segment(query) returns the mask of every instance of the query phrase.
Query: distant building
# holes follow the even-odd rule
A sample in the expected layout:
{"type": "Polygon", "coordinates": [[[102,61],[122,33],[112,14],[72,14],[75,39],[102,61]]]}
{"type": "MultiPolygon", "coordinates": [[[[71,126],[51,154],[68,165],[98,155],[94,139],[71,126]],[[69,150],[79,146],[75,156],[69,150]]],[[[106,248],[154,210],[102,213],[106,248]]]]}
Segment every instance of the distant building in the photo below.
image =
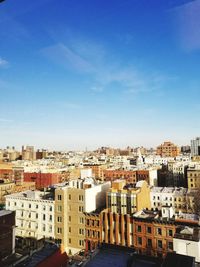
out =
{"type": "Polygon", "coordinates": [[[28,160],[32,161],[36,159],[36,154],[34,150],[34,146],[26,146],[26,149],[23,145],[22,148],[22,160],[28,160]]]}
{"type": "Polygon", "coordinates": [[[162,157],[177,157],[179,154],[180,153],[179,150],[178,146],[177,146],[170,142],[164,142],[164,143],[157,147],[156,154],[161,156],[162,157]]]}
{"type": "Polygon", "coordinates": [[[200,154],[200,137],[195,138],[197,139],[191,140],[191,154],[192,158],[194,156],[199,156],[200,154]]]}
{"type": "Polygon", "coordinates": [[[40,171],[38,172],[34,172],[30,173],[28,172],[24,172],[24,181],[27,182],[35,182],[36,189],[40,189],[51,186],[51,185],[59,183],[62,180],[61,175],[60,173],[53,173],[55,172],[49,173],[45,173],[40,171]]]}

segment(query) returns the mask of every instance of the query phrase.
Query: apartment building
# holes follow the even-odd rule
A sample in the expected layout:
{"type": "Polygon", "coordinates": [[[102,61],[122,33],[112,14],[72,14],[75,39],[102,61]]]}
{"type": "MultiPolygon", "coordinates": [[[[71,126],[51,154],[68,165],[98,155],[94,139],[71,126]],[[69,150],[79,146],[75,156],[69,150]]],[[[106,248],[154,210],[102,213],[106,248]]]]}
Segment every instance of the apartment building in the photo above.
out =
{"type": "Polygon", "coordinates": [[[154,210],[155,209],[161,210],[163,206],[164,207],[172,207],[174,210],[174,212],[192,212],[193,200],[193,195],[186,189],[188,188],[166,187],[152,187],[151,190],[150,194],[151,206],[154,210]]]}
{"type": "Polygon", "coordinates": [[[163,257],[169,252],[173,252],[173,236],[175,232],[176,227],[174,221],[169,219],[167,220],[159,216],[157,212],[153,211],[148,211],[143,210],[133,215],[133,237],[134,241],[133,243],[134,247],[138,253],[148,255],[159,257],[163,257]]]}
{"type": "Polygon", "coordinates": [[[96,210],[98,208],[105,206],[106,194],[111,185],[110,182],[98,183],[97,184],[93,178],[87,178],[83,179],[79,179],[70,181],[62,185],[58,185],[55,191],[55,234],[56,240],[64,249],[68,254],[74,254],[81,250],[85,248],[85,213],[89,213],[96,210]]]}
{"type": "Polygon", "coordinates": [[[40,171],[36,172],[24,172],[24,181],[27,182],[35,182],[36,189],[42,189],[46,187],[48,187],[54,184],[56,184],[62,181],[62,176],[60,173],[52,172],[45,172],[40,171]]]}
{"type": "Polygon", "coordinates": [[[5,196],[14,192],[15,184],[14,182],[5,182],[7,181],[3,182],[3,180],[1,184],[0,182],[0,204],[6,203],[5,202],[5,196]]]}
{"type": "Polygon", "coordinates": [[[92,173],[94,178],[97,179],[103,180],[104,176],[103,174],[104,170],[106,167],[106,165],[100,164],[95,164],[95,163],[93,164],[85,163],[83,167],[85,168],[92,169],[92,173]]]}
{"type": "Polygon", "coordinates": [[[108,181],[112,181],[118,179],[123,179],[127,180],[127,182],[135,183],[137,182],[137,178],[136,171],[130,170],[123,170],[119,169],[117,170],[109,169],[108,169],[103,171],[104,180],[108,181]]]}
{"type": "Polygon", "coordinates": [[[162,157],[176,157],[178,156],[180,152],[178,146],[177,146],[172,143],[168,141],[169,142],[164,142],[164,143],[157,147],[156,154],[161,156],[162,157]]]}
{"type": "Polygon", "coordinates": [[[29,191],[31,190],[12,194],[6,196],[6,210],[16,211],[16,236],[26,238],[33,238],[39,240],[43,238],[47,238],[54,239],[55,235],[54,234],[54,202],[53,198],[51,194],[47,192],[35,191],[29,191]]]}
{"type": "Polygon", "coordinates": [[[15,251],[15,212],[4,210],[0,210],[0,266],[4,266],[1,264],[2,259],[7,257],[14,253],[15,251]]]}
{"type": "Polygon", "coordinates": [[[151,208],[150,197],[150,188],[147,183],[146,181],[140,181],[135,184],[127,184],[125,180],[115,180],[112,184],[112,188],[108,191],[107,196],[107,206],[109,210],[113,213],[126,214],[132,214],[139,210],[143,209],[144,208],[151,208]]]}
{"type": "Polygon", "coordinates": [[[200,164],[198,163],[192,163],[194,164],[190,164],[187,170],[187,178],[188,188],[191,189],[196,189],[200,188],[200,164]]]}

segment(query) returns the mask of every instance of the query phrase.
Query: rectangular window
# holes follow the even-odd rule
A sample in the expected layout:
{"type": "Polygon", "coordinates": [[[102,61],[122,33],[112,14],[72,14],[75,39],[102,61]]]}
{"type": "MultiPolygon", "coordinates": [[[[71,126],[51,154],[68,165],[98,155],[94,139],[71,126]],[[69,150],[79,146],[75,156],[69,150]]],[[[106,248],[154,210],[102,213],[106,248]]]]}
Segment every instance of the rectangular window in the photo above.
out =
{"type": "Polygon", "coordinates": [[[152,239],[147,239],[147,245],[148,247],[152,247],[152,239]]]}
{"type": "Polygon", "coordinates": [[[69,244],[71,244],[71,238],[69,238],[69,244]]]}
{"type": "Polygon", "coordinates": [[[161,228],[157,228],[157,233],[158,235],[162,235],[162,229],[161,228]]]}
{"type": "Polygon", "coordinates": [[[62,217],[58,216],[57,218],[57,222],[62,222],[62,217]]]}
{"type": "Polygon", "coordinates": [[[147,227],[147,233],[151,234],[152,230],[152,228],[151,227],[147,227]]]}
{"type": "Polygon", "coordinates": [[[57,233],[60,234],[62,234],[62,228],[58,227],[57,229],[57,233]]]}
{"type": "Polygon", "coordinates": [[[60,202],[62,199],[62,195],[58,195],[57,198],[60,202]]]}
{"type": "Polygon", "coordinates": [[[162,249],[162,241],[160,240],[158,240],[158,244],[157,242],[158,248],[162,249]]]}
{"type": "Polygon", "coordinates": [[[69,222],[71,222],[71,216],[69,216],[69,222]]]}
{"type": "Polygon", "coordinates": [[[141,226],[139,224],[137,227],[137,232],[141,232],[141,226]]]}
{"type": "Polygon", "coordinates": [[[49,221],[52,222],[52,215],[49,216],[49,221]]]}
{"type": "Polygon", "coordinates": [[[142,245],[142,237],[138,237],[138,245],[142,245]]]}
{"type": "Polygon", "coordinates": [[[47,219],[46,218],[46,215],[44,213],[43,215],[43,220],[47,219]]]}
{"type": "Polygon", "coordinates": [[[173,242],[168,242],[168,248],[169,250],[173,250],[173,242]]]}
{"type": "Polygon", "coordinates": [[[49,209],[49,211],[52,211],[52,206],[50,206],[49,209]]]}
{"type": "Polygon", "coordinates": [[[42,229],[44,231],[46,231],[46,227],[44,223],[42,229]]]}
{"type": "Polygon", "coordinates": [[[71,200],[71,194],[69,194],[69,200],[71,200]]]}
{"type": "Polygon", "coordinates": [[[62,206],[58,205],[57,207],[57,211],[60,212],[62,212],[62,206]]]}
{"type": "Polygon", "coordinates": [[[168,231],[168,235],[172,237],[173,236],[173,232],[170,228],[168,231]]]}
{"type": "Polygon", "coordinates": [[[69,227],[69,233],[71,233],[71,227],[69,227]]]}

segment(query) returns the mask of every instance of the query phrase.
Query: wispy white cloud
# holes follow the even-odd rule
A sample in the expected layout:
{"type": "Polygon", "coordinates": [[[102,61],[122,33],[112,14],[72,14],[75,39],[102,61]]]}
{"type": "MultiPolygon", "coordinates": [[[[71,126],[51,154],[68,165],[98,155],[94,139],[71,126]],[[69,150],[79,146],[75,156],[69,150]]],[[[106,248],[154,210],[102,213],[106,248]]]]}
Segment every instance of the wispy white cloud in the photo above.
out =
{"type": "Polygon", "coordinates": [[[173,26],[175,30],[175,35],[179,44],[180,44],[182,49],[186,51],[189,51],[196,50],[200,49],[200,0],[195,0],[175,8],[171,10],[172,16],[173,14],[173,19],[174,23],[173,26]]]}
{"type": "Polygon", "coordinates": [[[110,54],[103,46],[94,42],[87,40],[75,39],[77,40],[68,38],[68,44],[60,43],[47,47],[41,50],[41,53],[54,62],[64,67],[75,70],[84,74],[90,75],[90,80],[91,84],[90,88],[92,92],[98,93],[102,92],[107,89],[114,84],[120,87],[122,91],[132,93],[142,93],[149,92],[157,90],[161,90],[164,83],[167,78],[159,73],[152,73],[154,72],[147,73],[138,69],[136,66],[125,66],[121,64],[119,59],[110,54]]]}
{"type": "Polygon", "coordinates": [[[0,57],[0,67],[7,67],[9,63],[8,62],[8,61],[0,57]]]}

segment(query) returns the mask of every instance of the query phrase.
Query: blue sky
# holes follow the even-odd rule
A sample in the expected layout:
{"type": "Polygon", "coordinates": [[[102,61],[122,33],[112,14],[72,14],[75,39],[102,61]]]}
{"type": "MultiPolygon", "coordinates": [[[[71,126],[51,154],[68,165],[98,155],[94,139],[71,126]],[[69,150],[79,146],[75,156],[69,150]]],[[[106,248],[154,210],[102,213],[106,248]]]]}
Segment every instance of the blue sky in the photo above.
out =
{"type": "Polygon", "coordinates": [[[200,89],[200,1],[168,0],[78,0],[74,1],[64,0],[37,0],[33,1],[21,0],[6,0],[0,4],[0,84],[1,98],[0,113],[0,146],[13,145],[19,147],[23,144],[34,145],[38,147],[58,149],[74,149],[95,148],[103,145],[119,147],[129,146],[155,146],[166,140],[170,140],[180,145],[189,143],[191,138],[199,135],[200,131],[200,89]]]}

